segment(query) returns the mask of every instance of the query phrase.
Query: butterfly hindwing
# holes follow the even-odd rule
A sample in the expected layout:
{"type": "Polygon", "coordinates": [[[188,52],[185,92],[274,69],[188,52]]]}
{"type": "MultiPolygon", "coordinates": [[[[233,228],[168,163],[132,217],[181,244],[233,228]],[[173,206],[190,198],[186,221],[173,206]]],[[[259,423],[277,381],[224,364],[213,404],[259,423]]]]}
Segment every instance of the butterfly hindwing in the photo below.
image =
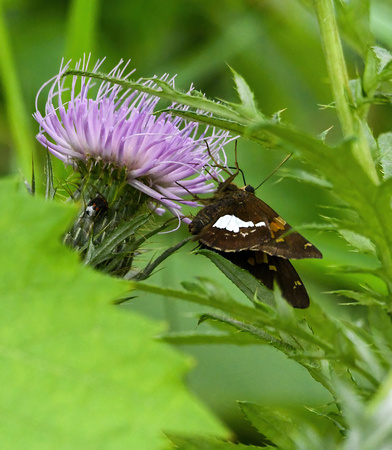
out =
{"type": "Polygon", "coordinates": [[[276,268],[276,280],[281,291],[282,297],[286,299],[294,308],[308,308],[310,303],[309,297],[305,287],[301,279],[293,266],[289,260],[277,257],[269,256],[270,261],[276,268]]]}
{"type": "Polygon", "coordinates": [[[242,252],[233,252],[229,253],[221,252],[216,252],[233,263],[249,272],[269,289],[273,289],[274,285],[274,281],[276,281],[281,291],[283,297],[295,308],[308,308],[310,301],[306,289],[301,279],[295,269],[289,261],[283,258],[269,255],[263,252],[251,251],[244,251],[242,252]]]}

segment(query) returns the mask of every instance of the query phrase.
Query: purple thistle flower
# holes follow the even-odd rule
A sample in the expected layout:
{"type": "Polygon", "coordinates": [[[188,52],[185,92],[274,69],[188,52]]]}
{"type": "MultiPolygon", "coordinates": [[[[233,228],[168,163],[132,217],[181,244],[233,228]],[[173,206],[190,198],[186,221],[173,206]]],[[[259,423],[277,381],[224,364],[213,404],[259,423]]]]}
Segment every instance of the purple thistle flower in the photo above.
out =
{"type": "MultiPolygon", "coordinates": [[[[181,206],[172,200],[185,204],[196,205],[195,201],[186,201],[181,198],[189,193],[196,194],[211,192],[214,188],[213,183],[207,183],[212,177],[205,169],[216,176],[217,170],[211,167],[207,144],[213,157],[220,162],[219,152],[225,161],[223,146],[231,140],[229,133],[212,129],[211,135],[207,136],[208,126],[200,134],[198,123],[184,120],[167,112],[153,113],[160,98],[133,90],[125,90],[120,86],[105,82],[99,82],[96,96],[89,98],[91,91],[95,84],[91,78],[73,76],[71,89],[65,87],[65,79],[61,77],[69,67],[69,63],[60,68],[60,73],[43,85],[37,95],[35,118],[41,127],[36,139],[55,156],[67,164],[76,165],[78,159],[87,163],[90,159],[111,163],[120,168],[125,166],[127,174],[127,182],[136,189],[149,196],[154,202],[162,205],[176,215],[180,215],[181,206]],[[51,84],[43,116],[38,109],[38,97],[47,84],[51,84]],[[77,90],[78,80],[81,86],[77,90]]],[[[132,75],[133,71],[124,76],[128,63],[122,66],[122,60],[108,75],[125,79],[132,75]]],[[[89,58],[76,65],[77,69],[88,70],[89,58]]],[[[174,86],[174,79],[165,75],[161,78],[174,86]]],[[[172,103],[172,107],[186,111],[188,107],[172,103]]],[[[92,71],[97,72],[103,61],[98,61],[92,71]]],[[[145,85],[154,86],[154,81],[146,81],[145,85]]],[[[158,208],[158,212],[163,213],[162,209],[158,208]]]]}

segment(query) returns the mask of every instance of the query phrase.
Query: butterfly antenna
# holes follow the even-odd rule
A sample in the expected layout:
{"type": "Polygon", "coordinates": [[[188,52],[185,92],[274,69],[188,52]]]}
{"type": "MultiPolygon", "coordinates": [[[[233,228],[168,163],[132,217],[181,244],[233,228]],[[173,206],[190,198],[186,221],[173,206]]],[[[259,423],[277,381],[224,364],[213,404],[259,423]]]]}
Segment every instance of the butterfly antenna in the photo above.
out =
{"type": "Polygon", "coordinates": [[[284,159],[269,175],[254,189],[255,191],[269,179],[274,175],[287,160],[291,157],[293,153],[290,154],[284,158],[284,159]]]}
{"type": "Polygon", "coordinates": [[[241,171],[242,175],[243,179],[244,179],[244,175],[241,169],[239,168],[237,154],[237,139],[235,142],[235,148],[234,152],[235,156],[235,162],[234,162],[236,170],[235,174],[232,174],[233,177],[234,175],[233,180],[241,171]]]}

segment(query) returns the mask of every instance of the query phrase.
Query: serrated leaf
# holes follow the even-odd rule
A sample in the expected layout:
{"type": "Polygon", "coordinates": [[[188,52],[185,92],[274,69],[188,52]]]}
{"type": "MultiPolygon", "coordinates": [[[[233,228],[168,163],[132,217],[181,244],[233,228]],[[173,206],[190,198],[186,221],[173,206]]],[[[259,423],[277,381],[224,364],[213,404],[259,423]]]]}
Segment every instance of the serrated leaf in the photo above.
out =
{"type": "Polygon", "coordinates": [[[392,176],[392,133],[384,133],[379,136],[378,140],[378,144],[380,152],[380,158],[383,172],[384,176],[384,179],[390,179],[392,176]]]}
{"type": "MultiPolygon", "coordinates": [[[[246,450],[259,449],[262,447],[257,447],[252,445],[236,444],[229,442],[225,442],[212,437],[200,436],[196,436],[190,437],[172,434],[166,434],[169,438],[176,447],[177,449],[186,450],[246,450]]],[[[275,447],[263,446],[262,449],[271,449],[275,447]]]]}
{"type": "Polygon", "coordinates": [[[369,292],[360,292],[349,290],[335,290],[330,292],[331,294],[335,294],[348,297],[357,301],[359,303],[350,303],[356,305],[361,305],[359,304],[370,306],[380,306],[384,308],[386,307],[385,301],[383,301],[381,296],[374,297],[376,296],[369,292]]]}
{"type": "MultiPolygon", "coordinates": [[[[234,120],[234,116],[232,120],[225,119],[218,117],[212,116],[212,117],[189,110],[187,111],[176,109],[170,109],[170,113],[183,118],[201,123],[207,125],[227,130],[234,134],[244,135],[246,131],[244,125],[243,125],[234,120]]],[[[238,119],[238,117],[235,118],[238,119]]]]}
{"type": "Polygon", "coordinates": [[[390,373],[369,403],[365,403],[348,385],[337,381],[337,391],[341,400],[341,404],[347,420],[348,429],[343,450],[370,449],[381,449],[386,450],[392,447],[392,378],[390,373]]]}
{"type": "Polygon", "coordinates": [[[236,86],[236,89],[241,101],[241,107],[242,105],[241,112],[245,115],[251,117],[249,118],[256,117],[260,117],[258,109],[256,105],[254,95],[249,86],[243,77],[237,73],[234,69],[230,67],[230,69],[233,75],[236,86]]]}
{"type": "Polygon", "coordinates": [[[289,346],[281,340],[273,336],[272,333],[268,333],[259,327],[255,326],[251,324],[245,323],[238,320],[213,314],[204,314],[200,317],[198,325],[207,320],[212,320],[217,321],[223,324],[226,324],[232,327],[236,330],[242,332],[242,334],[249,334],[256,339],[260,339],[266,343],[273,344],[277,348],[293,351],[293,347],[289,346]]]}
{"type": "Polygon", "coordinates": [[[218,334],[210,332],[206,333],[186,332],[182,333],[170,333],[161,335],[160,338],[169,343],[177,345],[193,345],[212,344],[216,345],[218,344],[241,345],[251,345],[258,344],[267,345],[266,341],[256,339],[255,337],[247,333],[223,334],[218,334]]]}
{"type": "Polygon", "coordinates": [[[375,255],[376,253],[374,244],[366,237],[354,232],[350,230],[343,229],[339,229],[340,235],[351,245],[363,253],[367,253],[375,255]]]}
{"type": "MultiPolygon", "coordinates": [[[[253,321],[255,314],[255,309],[234,301],[224,290],[224,297],[215,297],[205,290],[206,288],[200,283],[200,284],[184,282],[182,284],[185,288],[189,288],[188,292],[149,284],[142,282],[137,282],[131,281],[129,285],[131,289],[147,292],[167,297],[171,297],[176,299],[180,299],[212,308],[217,308],[233,316],[241,318],[247,321],[253,321]]],[[[213,287],[213,282],[209,279],[209,284],[213,287]]]]}
{"type": "Polygon", "coordinates": [[[378,62],[378,66],[377,69],[379,75],[384,69],[392,60],[392,53],[391,53],[387,50],[381,47],[377,46],[373,46],[372,49],[374,52],[377,58],[378,62]]]}
{"type": "Polygon", "coordinates": [[[280,169],[279,175],[283,178],[290,178],[298,180],[298,179],[311,184],[325,188],[331,189],[332,187],[331,183],[326,180],[319,177],[312,173],[308,172],[304,170],[296,169],[284,170],[286,169],[280,169]]]}
{"type": "Polygon", "coordinates": [[[84,76],[97,79],[122,86],[126,89],[133,89],[165,99],[182,104],[187,105],[197,110],[202,110],[213,114],[230,121],[234,121],[238,118],[238,114],[230,108],[227,104],[225,105],[218,103],[203,96],[197,95],[189,95],[175,89],[168,83],[162,80],[155,78],[143,78],[137,81],[132,81],[128,79],[123,79],[110,76],[100,73],[95,73],[87,71],[73,70],[67,70],[64,76],[73,75],[80,76],[84,76]],[[158,87],[152,87],[144,83],[151,80],[158,87]]]}
{"type": "Polygon", "coordinates": [[[62,206],[15,192],[14,182],[0,182],[2,213],[0,217],[0,247],[5,257],[1,258],[0,285],[2,308],[0,319],[0,411],[2,418],[0,425],[1,442],[4,448],[118,448],[153,449],[166,448],[167,444],[162,434],[163,430],[181,433],[213,434],[224,438],[226,430],[183,388],[182,377],[190,364],[169,346],[155,341],[153,336],[162,331],[162,326],[141,316],[111,305],[113,300],[128,289],[128,282],[108,277],[80,264],[77,255],[61,244],[61,237],[76,212],[74,208],[62,206]]]}
{"type": "Polygon", "coordinates": [[[288,449],[295,448],[295,443],[292,438],[293,432],[296,428],[296,424],[292,420],[292,419],[276,408],[269,407],[249,402],[239,402],[240,407],[247,420],[262,434],[266,436],[270,441],[282,449],[288,449]]]}

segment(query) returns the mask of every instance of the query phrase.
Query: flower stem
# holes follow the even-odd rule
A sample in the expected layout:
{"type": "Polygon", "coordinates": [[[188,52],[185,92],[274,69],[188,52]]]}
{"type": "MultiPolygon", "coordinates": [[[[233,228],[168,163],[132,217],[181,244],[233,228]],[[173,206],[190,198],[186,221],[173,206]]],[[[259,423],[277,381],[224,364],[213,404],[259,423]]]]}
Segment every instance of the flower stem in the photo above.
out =
{"type": "Polygon", "coordinates": [[[354,101],[350,88],[348,75],[343,52],[338,31],[333,3],[333,0],[314,0],[313,4],[317,16],[326,63],[336,107],[344,138],[349,139],[356,138],[352,145],[353,155],[361,165],[371,180],[376,184],[379,182],[377,172],[370,151],[364,127],[356,113],[354,101]]]}

